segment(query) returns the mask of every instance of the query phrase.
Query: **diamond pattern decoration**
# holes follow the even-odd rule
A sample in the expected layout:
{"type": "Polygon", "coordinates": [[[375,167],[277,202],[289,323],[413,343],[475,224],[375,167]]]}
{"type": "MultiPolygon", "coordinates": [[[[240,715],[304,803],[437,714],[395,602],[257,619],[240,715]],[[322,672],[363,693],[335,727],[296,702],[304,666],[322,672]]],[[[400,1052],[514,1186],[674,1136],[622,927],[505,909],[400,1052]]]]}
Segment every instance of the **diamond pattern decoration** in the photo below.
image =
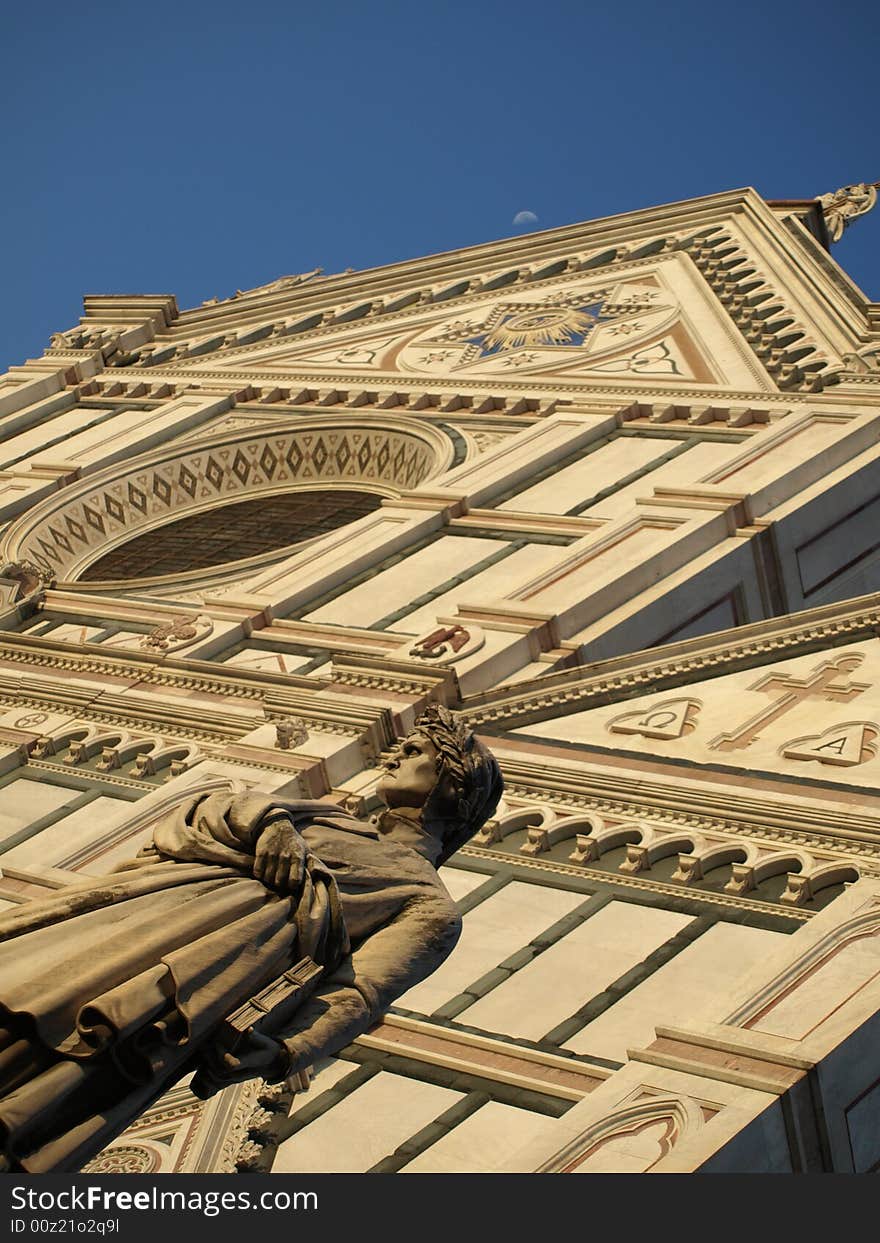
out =
{"type": "Polygon", "coordinates": [[[56,544],[61,548],[70,553],[73,553],[73,547],[63,532],[57,531],[55,527],[49,526],[49,532],[54,538],[56,544]]]}
{"type": "Polygon", "coordinates": [[[293,439],[287,451],[285,459],[294,477],[299,474],[305,459],[305,456],[296,439],[293,439]]]}
{"type": "Polygon", "coordinates": [[[190,497],[194,498],[195,496],[198,484],[198,477],[189,470],[185,463],[181,464],[178,476],[178,482],[180,486],[190,497]]]}
{"type": "Polygon", "coordinates": [[[237,496],[244,498],[289,477],[292,481],[381,480],[409,490],[429,476],[435,460],[429,445],[409,434],[378,429],[293,431],[279,438],[278,432],[217,448],[205,458],[203,450],[182,456],[127,478],[123,475],[101,490],[74,497],[60,510],[35,523],[28,536],[34,555],[55,565],[59,578],[86,551],[99,548],[108,535],[104,513],[133,537],[160,515],[184,515],[193,503],[212,493],[225,503],[237,496]]]}
{"type": "Polygon", "coordinates": [[[76,539],[83,543],[87,542],[87,535],[84,527],[69,514],[64,514],[65,521],[69,531],[76,539]]]}
{"type": "Polygon", "coordinates": [[[344,436],[341,443],[338,447],[334,455],[335,461],[340,473],[344,471],[350,460],[352,455],[347,439],[344,436]]]}
{"type": "Polygon", "coordinates": [[[260,466],[267,479],[272,479],[278,464],[278,458],[268,443],[264,447],[260,456],[259,461],[260,466]]]}
{"type": "Polygon", "coordinates": [[[312,458],[315,467],[320,474],[323,470],[329,457],[329,453],[322,439],[319,438],[312,452],[312,458]]]}
{"type": "Polygon", "coordinates": [[[147,510],[148,499],[145,493],[139,488],[129,481],[128,486],[128,498],[131,505],[142,514],[145,514],[147,510]]]}
{"type": "Polygon", "coordinates": [[[125,525],[125,509],[122,503],[108,492],[105,492],[103,497],[106,512],[114,519],[121,524],[125,525]]]}
{"type": "Polygon", "coordinates": [[[250,464],[240,449],[236,453],[232,466],[232,471],[244,486],[247,482],[251,468],[250,464]]]}
{"type": "Polygon", "coordinates": [[[205,472],[205,479],[217,490],[219,490],[223,482],[225,472],[223,468],[213,457],[209,457],[205,472]]]}
{"type": "Polygon", "coordinates": [[[161,500],[167,507],[170,503],[172,492],[172,487],[170,483],[160,475],[156,473],[153,478],[153,494],[161,500]]]}
{"type": "Polygon", "coordinates": [[[87,523],[95,530],[102,534],[105,534],[105,525],[101,515],[83,503],[82,510],[87,523]]]}

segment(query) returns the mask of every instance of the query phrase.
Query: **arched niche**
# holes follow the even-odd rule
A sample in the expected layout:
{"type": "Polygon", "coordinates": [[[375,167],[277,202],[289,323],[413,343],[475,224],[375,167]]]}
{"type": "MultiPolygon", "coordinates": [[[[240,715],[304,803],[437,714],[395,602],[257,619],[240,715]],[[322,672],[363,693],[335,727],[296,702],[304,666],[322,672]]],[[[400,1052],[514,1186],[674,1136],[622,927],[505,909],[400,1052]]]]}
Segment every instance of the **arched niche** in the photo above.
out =
{"type": "MultiPolygon", "coordinates": [[[[61,489],[11,524],[0,542],[0,559],[31,561],[52,571],[60,585],[76,583],[92,565],[134,539],[187,518],[246,501],[301,492],[339,491],[393,498],[449,468],[454,452],[452,441],[439,430],[411,419],[388,417],[380,422],[335,416],[314,416],[283,428],[274,423],[172,444],[113,466],[61,489]]],[[[237,560],[232,541],[229,560],[237,560]]]]}

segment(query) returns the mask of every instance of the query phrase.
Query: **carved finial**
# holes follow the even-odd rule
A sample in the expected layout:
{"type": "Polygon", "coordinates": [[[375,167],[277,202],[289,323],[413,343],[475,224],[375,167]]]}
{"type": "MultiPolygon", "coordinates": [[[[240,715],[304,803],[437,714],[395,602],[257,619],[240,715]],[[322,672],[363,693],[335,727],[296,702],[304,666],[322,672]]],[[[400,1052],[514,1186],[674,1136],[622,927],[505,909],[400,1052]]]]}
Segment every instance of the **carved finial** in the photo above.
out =
{"type": "Polygon", "coordinates": [[[870,211],[877,203],[877,193],[880,182],[855,184],[842,187],[834,192],[820,196],[818,200],[823,214],[830,241],[837,242],[853,219],[870,211]]]}

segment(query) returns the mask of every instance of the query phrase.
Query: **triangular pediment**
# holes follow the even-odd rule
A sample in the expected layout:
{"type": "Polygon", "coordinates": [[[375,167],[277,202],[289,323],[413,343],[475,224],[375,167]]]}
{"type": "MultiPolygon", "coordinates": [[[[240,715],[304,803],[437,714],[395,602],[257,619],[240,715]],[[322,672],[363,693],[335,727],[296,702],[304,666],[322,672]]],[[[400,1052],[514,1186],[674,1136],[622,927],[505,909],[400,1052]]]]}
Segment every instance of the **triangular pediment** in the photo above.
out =
{"type": "Polygon", "coordinates": [[[803,227],[798,235],[807,263],[792,262],[790,227],[800,227],[773,210],[752,190],[721,194],[374,269],[329,277],[285,278],[238,297],[185,312],[168,334],[180,343],[170,352],[157,339],[154,356],[188,372],[245,373],[254,379],[352,383],[408,381],[515,384],[522,380],[590,387],[615,383],[655,389],[728,389],[773,392],[777,388],[816,387],[825,371],[842,363],[822,334],[816,284],[834,285],[834,267],[803,227]]]}
{"type": "MultiPolygon", "coordinates": [[[[283,338],[262,350],[249,350],[246,356],[249,370],[275,375],[288,371],[332,377],[360,376],[513,381],[519,376],[544,379],[637,378],[711,385],[753,380],[744,362],[725,371],[712,361],[720,341],[713,339],[718,327],[704,324],[703,334],[693,330],[684,311],[689,291],[683,287],[680,259],[672,258],[647,270],[613,265],[605,273],[577,273],[563,281],[549,281],[498,295],[472,296],[386,320],[380,333],[375,325],[308,333],[294,344],[283,338]]],[[[235,355],[227,355],[226,362],[234,365],[235,355]]]]}

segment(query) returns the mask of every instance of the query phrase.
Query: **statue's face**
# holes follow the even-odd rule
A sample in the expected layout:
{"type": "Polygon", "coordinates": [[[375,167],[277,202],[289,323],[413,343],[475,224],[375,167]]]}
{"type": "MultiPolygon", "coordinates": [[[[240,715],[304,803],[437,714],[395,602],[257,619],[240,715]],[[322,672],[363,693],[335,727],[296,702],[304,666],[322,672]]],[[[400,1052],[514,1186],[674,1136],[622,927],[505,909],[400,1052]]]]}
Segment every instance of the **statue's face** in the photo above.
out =
{"type": "Polygon", "coordinates": [[[383,764],[384,773],[375,790],[388,807],[422,808],[437,784],[440,753],[427,736],[417,730],[399,742],[395,750],[383,764]]]}

